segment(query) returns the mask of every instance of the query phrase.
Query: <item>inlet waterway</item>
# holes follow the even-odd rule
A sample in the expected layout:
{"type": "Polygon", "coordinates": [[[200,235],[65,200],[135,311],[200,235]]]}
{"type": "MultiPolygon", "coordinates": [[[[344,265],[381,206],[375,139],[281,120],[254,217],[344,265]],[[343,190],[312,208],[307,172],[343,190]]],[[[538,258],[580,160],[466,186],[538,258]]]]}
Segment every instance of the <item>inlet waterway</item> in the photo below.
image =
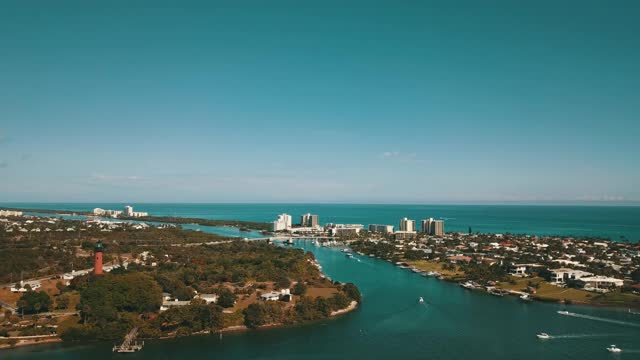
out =
{"type": "Polygon", "coordinates": [[[52,344],[0,352],[1,359],[110,359],[114,358],[151,359],[222,358],[227,359],[335,359],[352,358],[375,359],[602,359],[614,357],[621,359],[640,359],[640,316],[629,313],[624,309],[615,309],[540,303],[524,303],[513,297],[496,297],[483,293],[466,290],[454,284],[422,276],[396,267],[385,261],[357,255],[351,260],[337,249],[314,246],[311,241],[295,240],[294,247],[313,252],[328,276],[342,282],[354,282],[363,292],[363,302],[358,309],[340,318],[296,327],[253,331],[224,335],[222,340],[215,336],[199,336],[168,340],[147,341],[144,349],[140,353],[113,356],[110,343],[76,345],[52,344]],[[624,350],[620,355],[611,355],[604,347],[614,343],[624,350]],[[554,337],[548,340],[537,340],[536,333],[546,332],[554,337]],[[557,310],[569,310],[571,315],[559,315],[557,310]],[[418,302],[418,297],[425,297],[425,305],[418,302]]]}

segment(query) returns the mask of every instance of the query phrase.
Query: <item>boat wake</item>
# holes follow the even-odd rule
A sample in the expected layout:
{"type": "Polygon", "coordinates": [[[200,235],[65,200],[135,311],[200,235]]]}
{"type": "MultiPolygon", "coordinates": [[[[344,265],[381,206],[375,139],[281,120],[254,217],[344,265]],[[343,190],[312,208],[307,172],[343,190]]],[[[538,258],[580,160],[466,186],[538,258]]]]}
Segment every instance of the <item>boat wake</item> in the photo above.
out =
{"type": "Polygon", "coordinates": [[[608,337],[619,336],[622,334],[566,334],[564,335],[554,335],[553,334],[552,339],[579,339],[584,338],[603,337],[608,337]]]}
{"type": "Polygon", "coordinates": [[[575,313],[569,312],[564,312],[559,314],[566,316],[570,316],[580,318],[591,320],[611,323],[620,325],[636,327],[640,327],[640,324],[630,322],[599,317],[582,314],[575,313]]]}

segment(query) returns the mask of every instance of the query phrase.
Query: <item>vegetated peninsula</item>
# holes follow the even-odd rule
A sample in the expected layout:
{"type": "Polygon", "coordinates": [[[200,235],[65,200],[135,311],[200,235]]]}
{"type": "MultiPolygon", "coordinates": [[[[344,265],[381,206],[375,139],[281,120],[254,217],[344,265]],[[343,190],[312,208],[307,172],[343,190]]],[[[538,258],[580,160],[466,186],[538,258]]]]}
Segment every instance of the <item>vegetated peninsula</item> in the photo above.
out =
{"type": "MultiPolygon", "coordinates": [[[[115,217],[124,220],[131,220],[177,224],[192,224],[204,226],[228,226],[237,227],[243,229],[251,229],[261,231],[267,231],[271,230],[271,224],[267,223],[250,221],[219,219],[210,219],[183,217],[167,216],[155,216],[151,215],[141,216],[128,216],[120,212],[121,213],[115,217]]],[[[76,211],[49,209],[12,208],[3,208],[4,210],[21,212],[25,213],[48,214],[73,214],[85,216],[99,216],[93,211],[76,211]]],[[[100,216],[107,218],[114,218],[111,216],[100,216]]]]}
{"type": "Polygon", "coordinates": [[[294,324],[327,318],[355,307],[362,297],[355,285],[334,283],[322,275],[312,253],[274,245],[263,241],[244,241],[164,225],[160,226],[94,221],[72,221],[55,218],[31,217],[13,217],[0,222],[0,280],[5,284],[0,291],[0,303],[5,309],[3,322],[0,328],[0,345],[8,346],[34,343],[60,338],[66,341],[87,340],[120,340],[131,328],[137,328],[139,338],[160,338],[212,332],[294,324]],[[94,265],[98,270],[96,251],[100,251],[103,274],[94,274],[94,265]]]}

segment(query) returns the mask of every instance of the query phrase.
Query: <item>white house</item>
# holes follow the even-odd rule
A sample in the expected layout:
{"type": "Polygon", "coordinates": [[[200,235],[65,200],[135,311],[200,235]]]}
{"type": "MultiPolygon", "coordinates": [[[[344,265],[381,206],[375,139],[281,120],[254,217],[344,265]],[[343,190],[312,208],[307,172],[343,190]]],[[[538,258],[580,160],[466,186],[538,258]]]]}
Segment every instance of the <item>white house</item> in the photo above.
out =
{"type": "Polygon", "coordinates": [[[285,300],[290,298],[291,296],[290,289],[282,289],[280,292],[274,291],[267,293],[261,295],[260,299],[266,301],[276,301],[281,299],[285,300]]]}
{"type": "Polygon", "coordinates": [[[35,290],[41,287],[41,283],[38,281],[25,282],[21,280],[20,282],[13,285],[10,290],[15,293],[16,292],[28,292],[26,287],[28,284],[31,289],[31,290],[35,290]]]}
{"type": "Polygon", "coordinates": [[[510,275],[518,277],[527,277],[532,270],[538,268],[542,268],[545,266],[538,264],[513,264],[511,267],[510,271],[510,275]]]}
{"type": "Polygon", "coordinates": [[[190,305],[191,301],[181,301],[176,299],[171,301],[167,300],[163,301],[163,302],[160,308],[160,311],[165,311],[172,307],[174,307],[185,306],[190,305]]]}
{"type": "Polygon", "coordinates": [[[195,297],[203,300],[207,303],[205,304],[217,303],[218,299],[218,295],[216,294],[199,294],[195,297]]]}
{"type": "Polygon", "coordinates": [[[594,274],[582,270],[578,270],[566,268],[560,268],[558,269],[551,270],[551,283],[558,285],[564,285],[567,280],[578,280],[584,277],[592,276],[594,274]]]}
{"type": "Polygon", "coordinates": [[[613,278],[604,276],[589,276],[580,278],[580,280],[584,285],[584,289],[588,291],[603,292],[608,292],[612,288],[619,287],[623,286],[624,281],[620,279],[613,278]]]}
{"type": "Polygon", "coordinates": [[[276,301],[280,299],[280,295],[282,295],[278,292],[273,291],[261,295],[260,298],[261,300],[266,301],[276,301]]]}

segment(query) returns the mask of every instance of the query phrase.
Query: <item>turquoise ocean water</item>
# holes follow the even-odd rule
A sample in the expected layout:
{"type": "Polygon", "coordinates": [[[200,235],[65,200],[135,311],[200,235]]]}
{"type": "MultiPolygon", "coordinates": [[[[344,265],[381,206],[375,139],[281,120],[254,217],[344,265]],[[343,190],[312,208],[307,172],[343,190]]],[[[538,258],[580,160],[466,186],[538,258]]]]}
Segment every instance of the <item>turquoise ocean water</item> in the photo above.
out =
{"type": "MultiPolygon", "coordinates": [[[[623,237],[633,242],[640,242],[640,207],[572,206],[440,205],[387,205],[327,204],[133,204],[135,211],[146,211],[155,216],[171,216],[194,217],[213,219],[231,219],[266,222],[274,221],[277,215],[284,212],[293,216],[294,222],[299,222],[299,215],[309,212],[319,215],[321,223],[328,223],[391,224],[397,226],[400,219],[404,217],[419,220],[430,217],[444,219],[446,231],[467,231],[470,226],[473,232],[494,233],[522,233],[541,235],[563,235],[596,236],[619,240],[623,237]]],[[[0,203],[0,206],[29,208],[58,209],[73,211],[87,211],[97,207],[108,209],[121,209],[125,204],[115,204],[95,203],[90,204],[70,203],[0,203]]]]}

